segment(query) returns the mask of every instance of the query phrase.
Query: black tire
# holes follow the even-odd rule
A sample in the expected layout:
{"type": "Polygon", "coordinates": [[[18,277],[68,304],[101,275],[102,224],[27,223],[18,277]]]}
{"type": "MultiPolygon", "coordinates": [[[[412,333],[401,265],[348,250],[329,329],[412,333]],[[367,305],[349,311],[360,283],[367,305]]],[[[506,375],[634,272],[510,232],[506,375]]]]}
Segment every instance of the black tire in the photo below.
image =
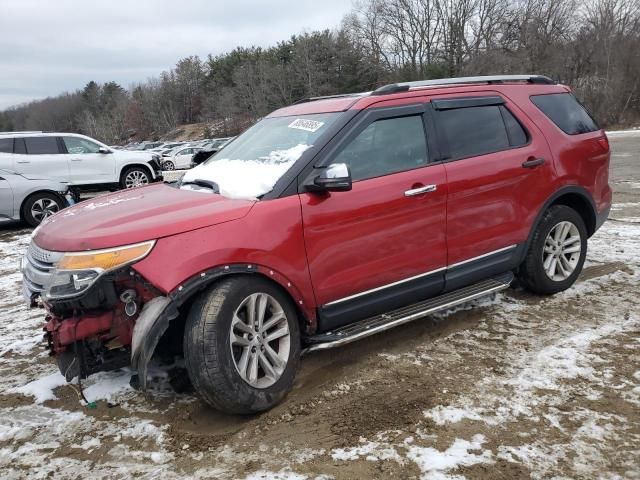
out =
{"type": "Polygon", "coordinates": [[[166,171],[171,171],[175,170],[175,166],[173,162],[171,161],[164,161],[162,164],[162,169],[166,171]]]}
{"type": "Polygon", "coordinates": [[[66,203],[57,195],[47,192],[38,192],[27,198],[22,207],[22,217],[25,222],[32,227],[38,226],[44,218],[66,207],[66,203]],[[42,210],[42,216],[39,214],[42,210]],[[38,208],[39,204],[42,208],[38,208]]]}
{"type": "Polygon", "coordinates": [[[194,387],[204,401],[218,410],[233,414],[252,414],[270,409],[281,401],[292,387],[300,361],[300,335],[296,310],[290,299],[275,285],[264,279],[253,277],[238,276],[223,280],[199,296],[194,302],[186,320],[184,340],[184,354],[187,371],[194,387]],[[267,294],[278,302],[285,314],[290,336],[289,358],[280,377],[271,385],[265,388],[256,388],[242,378],[236,366],[230,342],[230,334],[232,318],[238,308],[247,297],[256,293],[267,294]]]}
{"type": "Polygon", "coordinates": [[[151,175],[149,171],[143,167],[134,166],[129,168],[125,169],[121,175],[120,186],[122,189],[133,188],[138,186],[147,185],[151,183],[152,179],[151,175]],[[128,186],[128,177],[132,175],[142,178],[146,178],[146,183],[138,185],[128,186]]]}
{"type": "Polygon", "coordinates": [[[535,231],[525,259],[518,271],[518,279],[526,289],[538,294],[553,294],[567,289],[573,285],[582,270],[586,256],[588,235],[584,221],[576,211],[566,205],[556,205],[549,208],[544,214],[535,231]],[[576,227],[580,237],[580,252],[573,272],[566,278],[562,280],[554,280],[545,271],[543,259],[543,252],[547,235],[561,222],[570,222],[576,227]]]}

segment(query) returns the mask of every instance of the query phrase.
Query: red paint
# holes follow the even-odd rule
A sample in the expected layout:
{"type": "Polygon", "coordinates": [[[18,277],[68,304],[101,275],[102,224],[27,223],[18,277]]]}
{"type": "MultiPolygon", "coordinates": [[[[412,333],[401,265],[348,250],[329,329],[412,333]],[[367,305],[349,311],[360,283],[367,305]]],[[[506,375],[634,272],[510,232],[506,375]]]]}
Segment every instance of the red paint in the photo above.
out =
{"type": "Polygon", "coordinates": [[[56,352],[64,351],[65,347],[77,341],[108,330],[110,330],[115,312],[107,312],[97,315],[85,315],[81,318],[73,318],[61,320],[54,317],[50,317],[45,327],[45,331],[50,334],[54,340],[53,347],[56,352]]]}
{"type": "Polygon", "coordinates": [[[58,251],[77,251],[107,248],[135,243],[180,234],[184,232],[234,220],[247,214],[255,202],[246,200],[231,200],[220,196],[173,188],[163,184],[155,184],[150,186],[117,192],[85,201],[63,211],[48,220],[39,230],[35,238],[36,243],[42,248],[58,251]]]}
{"type": "Polygon", "coordinates": [[[319,305],[356,293],[443,267],[446,263],[445,217],[446,211],[447,186],[444,165],[435,165],[367,180],[355,182],[352,191],[319,195],[307,193],[301,195],[303,220],[307,257],[317,301],[319,305]],[[437,185],[436,192],[413,197],[405,197],[404,192],[410,189],[431,184],[437,185]]]}

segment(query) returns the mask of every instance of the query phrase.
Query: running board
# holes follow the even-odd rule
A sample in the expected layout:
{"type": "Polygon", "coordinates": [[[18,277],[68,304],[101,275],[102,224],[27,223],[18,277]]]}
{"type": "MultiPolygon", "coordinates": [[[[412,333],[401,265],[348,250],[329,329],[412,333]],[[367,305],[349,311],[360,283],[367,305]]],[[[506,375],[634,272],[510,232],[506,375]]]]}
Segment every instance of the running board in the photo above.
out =
{"type": "Polygon", "coordinates": [[[338,347],[429,315],[441,311],[446,310],[486,295],[500,291],[509,287],[514,278],[513,273],[509,272],[457,290],[443,294],[433,298],[389,312],[364,319],[329,332],[307,337],[305,340],[308,345],[302,352],[305,353],[338,347]]]}

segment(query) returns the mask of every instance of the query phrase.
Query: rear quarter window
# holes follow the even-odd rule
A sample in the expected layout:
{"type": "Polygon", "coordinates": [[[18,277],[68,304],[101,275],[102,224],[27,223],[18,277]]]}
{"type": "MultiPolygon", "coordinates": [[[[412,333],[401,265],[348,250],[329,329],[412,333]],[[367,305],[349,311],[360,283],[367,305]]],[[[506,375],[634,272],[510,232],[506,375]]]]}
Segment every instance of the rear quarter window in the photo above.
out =
{"type": "Polygon", "coordinates": [[[530,97],[532,102],[559,128],[567,134],[572,135],[587,133],[599,130],[599,127],[583,106],[577,100],[571,93],[558,93],[556,94],[536,95],[530,97]]]}

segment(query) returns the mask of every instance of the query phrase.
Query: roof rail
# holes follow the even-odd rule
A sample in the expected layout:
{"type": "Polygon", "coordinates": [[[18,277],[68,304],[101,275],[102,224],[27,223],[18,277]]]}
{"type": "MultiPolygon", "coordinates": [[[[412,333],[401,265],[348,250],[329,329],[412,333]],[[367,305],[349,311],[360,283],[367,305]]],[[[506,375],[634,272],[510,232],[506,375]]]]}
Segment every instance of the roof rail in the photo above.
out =
{"type": "Polygon", "coordinates": [[[1,133],[0,131],[0,135],[4,135],[23,134],[36,134],[43,133],[43,131],[2,131],[1,133]]]}
{"type": "Polygon", "coordinates": [[[304,98],[297,101],[292,104],[294,105],[316,101],[337,98],[341,98],[361,96],[365,95],[365,93],[350,93],[346,94],[341,94],[325,96],[314,97],[304,98]]]}
{"type": "Polygon", "coordinates": [[[524,82],[534,84],[556,84],[556,82],[548,77],[540,75],[497,75],[491,76],[457,77],[396,83],[383,86],[375,90],[371,95],[383,95],[407,91],[412,88],[466,84],[475,84],[479,83],[498,84],[508,82],[524,82]]]}

